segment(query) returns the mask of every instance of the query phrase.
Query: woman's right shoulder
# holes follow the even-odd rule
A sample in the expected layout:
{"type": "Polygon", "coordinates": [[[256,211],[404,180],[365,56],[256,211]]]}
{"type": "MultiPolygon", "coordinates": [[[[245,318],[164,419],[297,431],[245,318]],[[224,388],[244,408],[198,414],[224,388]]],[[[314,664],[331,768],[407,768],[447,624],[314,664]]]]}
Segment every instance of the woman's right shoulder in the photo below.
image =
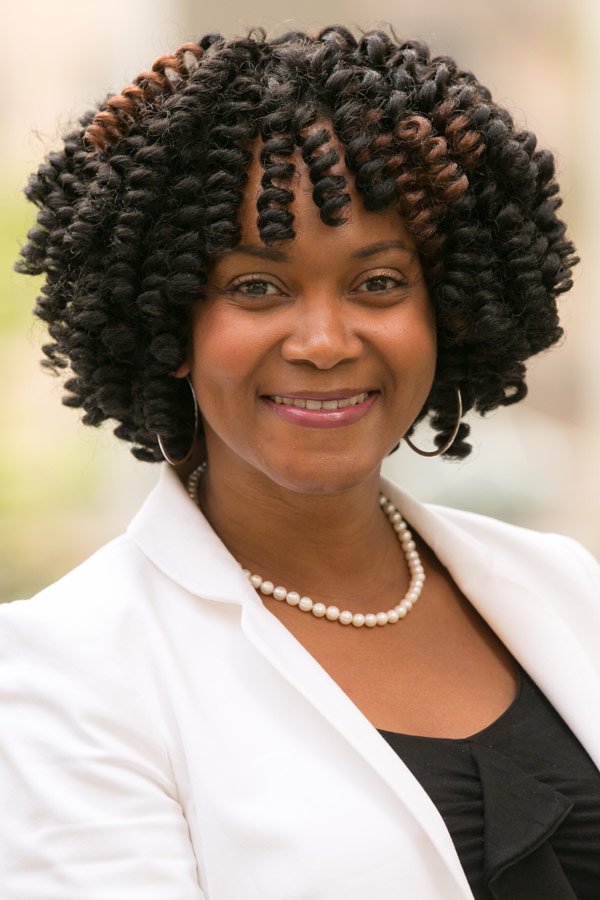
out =
{"type": "Polygon", "coordinates": [[[144,590],[156,577],[152,565],[128,535],[122,535],[106,545],[60,579],[29,598],[0,604],[0,641],[10,633],[26,632],[31,635],[38,632],[49,637],[53,634],[60,635],[67,641],[85,641],[93,636],[96,645],[105,631],[114,631],[117,623],[126,621],[134,616],[144,590]]]}
{"type": "Polygon", "coordinates": [[[149,637],[158,631],[144,615],[144,598],[149,596],[158,574],[128,536],[111,542],[63,578],[30,599],[0,605],[0,805],[11,812],[0,821],[0,878],[3,898],[59,898],[63,900],[87,897],[202,898],[188,827],[179,800],[171,758],[173,740],[152,689],[153,661],[149,637]]]}

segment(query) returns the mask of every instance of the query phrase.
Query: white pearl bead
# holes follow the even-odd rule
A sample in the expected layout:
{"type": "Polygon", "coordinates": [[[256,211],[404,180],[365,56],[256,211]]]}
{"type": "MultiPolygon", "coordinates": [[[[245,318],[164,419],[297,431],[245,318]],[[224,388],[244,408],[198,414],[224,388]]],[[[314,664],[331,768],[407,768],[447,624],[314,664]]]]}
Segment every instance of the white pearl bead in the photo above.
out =
{"type": "Polygon", "coordinates": [[[267,580],[262,582],[260,586],[260,591],[265,595],[269,595],[273,593],[275,585],[270,581],[267,580]]]}
{"type": "MultiPolygon", "coordinates": [[[[426,576],[411,532],[401,514],[389,499],[380,493],[379,503],[395,531],[401,544],[410,574],[409,588],[404,598],[396,607],[385,612],[362,614],[344,610],[340,612],[339,607],[316,603],[295,591],[288,591],[281,585],[276,585],[243,567],[242,571],[252,586],[266,596],[271,595],[279,601],[284,601],[291,606],[298,606],[302,611],[311,612],[318,618],[326,617],[330,621],[338,621],[344,625],[352,624],[358,628],[365,626],[370,628],[396,622],[407,614],[420,597],[426,576]]],[[[199,480],[207,466],[203,464],[188,478],[188,489],[193,501],[196,502],[199,480]]]]}

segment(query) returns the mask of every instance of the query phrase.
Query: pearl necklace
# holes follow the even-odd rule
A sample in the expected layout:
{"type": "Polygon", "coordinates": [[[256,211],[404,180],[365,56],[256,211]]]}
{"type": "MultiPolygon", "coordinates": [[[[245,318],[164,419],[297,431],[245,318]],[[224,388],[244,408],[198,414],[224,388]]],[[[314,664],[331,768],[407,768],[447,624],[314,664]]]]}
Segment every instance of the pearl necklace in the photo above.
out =
{"type": "MultiPolygon", "coordinates": [[[[410,573],[410,581],[408,590],[401,602],[392,609],[375,613],[353,613],[348,610],[341,610],[335,605],[328,606],[320,602],[315,603],[308,596],[301,596],[297,591],[288,591],[284,586],[276,586],[272,581],[264,579],[259,575],[253,574],[247,569],[242,570],[253,587],[265,596],[271,596],[316,617],[338,622],[343,625],[374,627],[396,622],[405,617],[417,601],[421,593],[425,579],[424,569],[411,534],[399,511],[381,492],[378,502],[389,520],[402,546],[410,573]]],[[[187,484],[189,496],[196,505],[198,501],[198,483],[206,468],[207,463],[202,463],[189,476],[187,484]]]]}

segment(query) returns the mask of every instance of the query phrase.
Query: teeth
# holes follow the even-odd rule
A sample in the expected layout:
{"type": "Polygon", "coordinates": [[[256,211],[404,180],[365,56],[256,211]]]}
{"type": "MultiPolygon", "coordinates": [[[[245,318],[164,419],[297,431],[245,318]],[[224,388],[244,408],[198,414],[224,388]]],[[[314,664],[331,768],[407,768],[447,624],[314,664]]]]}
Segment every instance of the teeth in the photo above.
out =
{"type": "Polygon", "coordinates": [[[269,398],[274,402],[281,405],[293,406],[314,411],[321,410],[332,410],[341,409],[364,402],[369,397],[368,392],[363,392],[352,397],[338,400],[330,400],[322,401],[310,399],[293,398],[277,395],[273,395],[269,398]]]}

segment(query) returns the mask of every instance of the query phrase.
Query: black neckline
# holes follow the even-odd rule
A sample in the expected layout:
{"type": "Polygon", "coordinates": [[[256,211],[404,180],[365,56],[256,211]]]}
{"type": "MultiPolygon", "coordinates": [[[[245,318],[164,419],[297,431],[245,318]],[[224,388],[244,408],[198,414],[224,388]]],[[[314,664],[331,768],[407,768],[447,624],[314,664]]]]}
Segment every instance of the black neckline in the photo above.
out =
{"type": "Polygon", "coordinates": [[[517,665],[517,689],[514,697],[510,704],[495,720],[480,730],[466,737],[458,738],[435,737],[411,734],[400,732],[391,731],[383,729],[377,729],[380,735],[388,735],[408,740],[442,742],[453,744],[458,744],[468,742],[479,739],[504,721],[508,717],[512,714],[519,703],[523,692],[523,684],[525,680],[525,674],[520,665],[517,665]]]}

